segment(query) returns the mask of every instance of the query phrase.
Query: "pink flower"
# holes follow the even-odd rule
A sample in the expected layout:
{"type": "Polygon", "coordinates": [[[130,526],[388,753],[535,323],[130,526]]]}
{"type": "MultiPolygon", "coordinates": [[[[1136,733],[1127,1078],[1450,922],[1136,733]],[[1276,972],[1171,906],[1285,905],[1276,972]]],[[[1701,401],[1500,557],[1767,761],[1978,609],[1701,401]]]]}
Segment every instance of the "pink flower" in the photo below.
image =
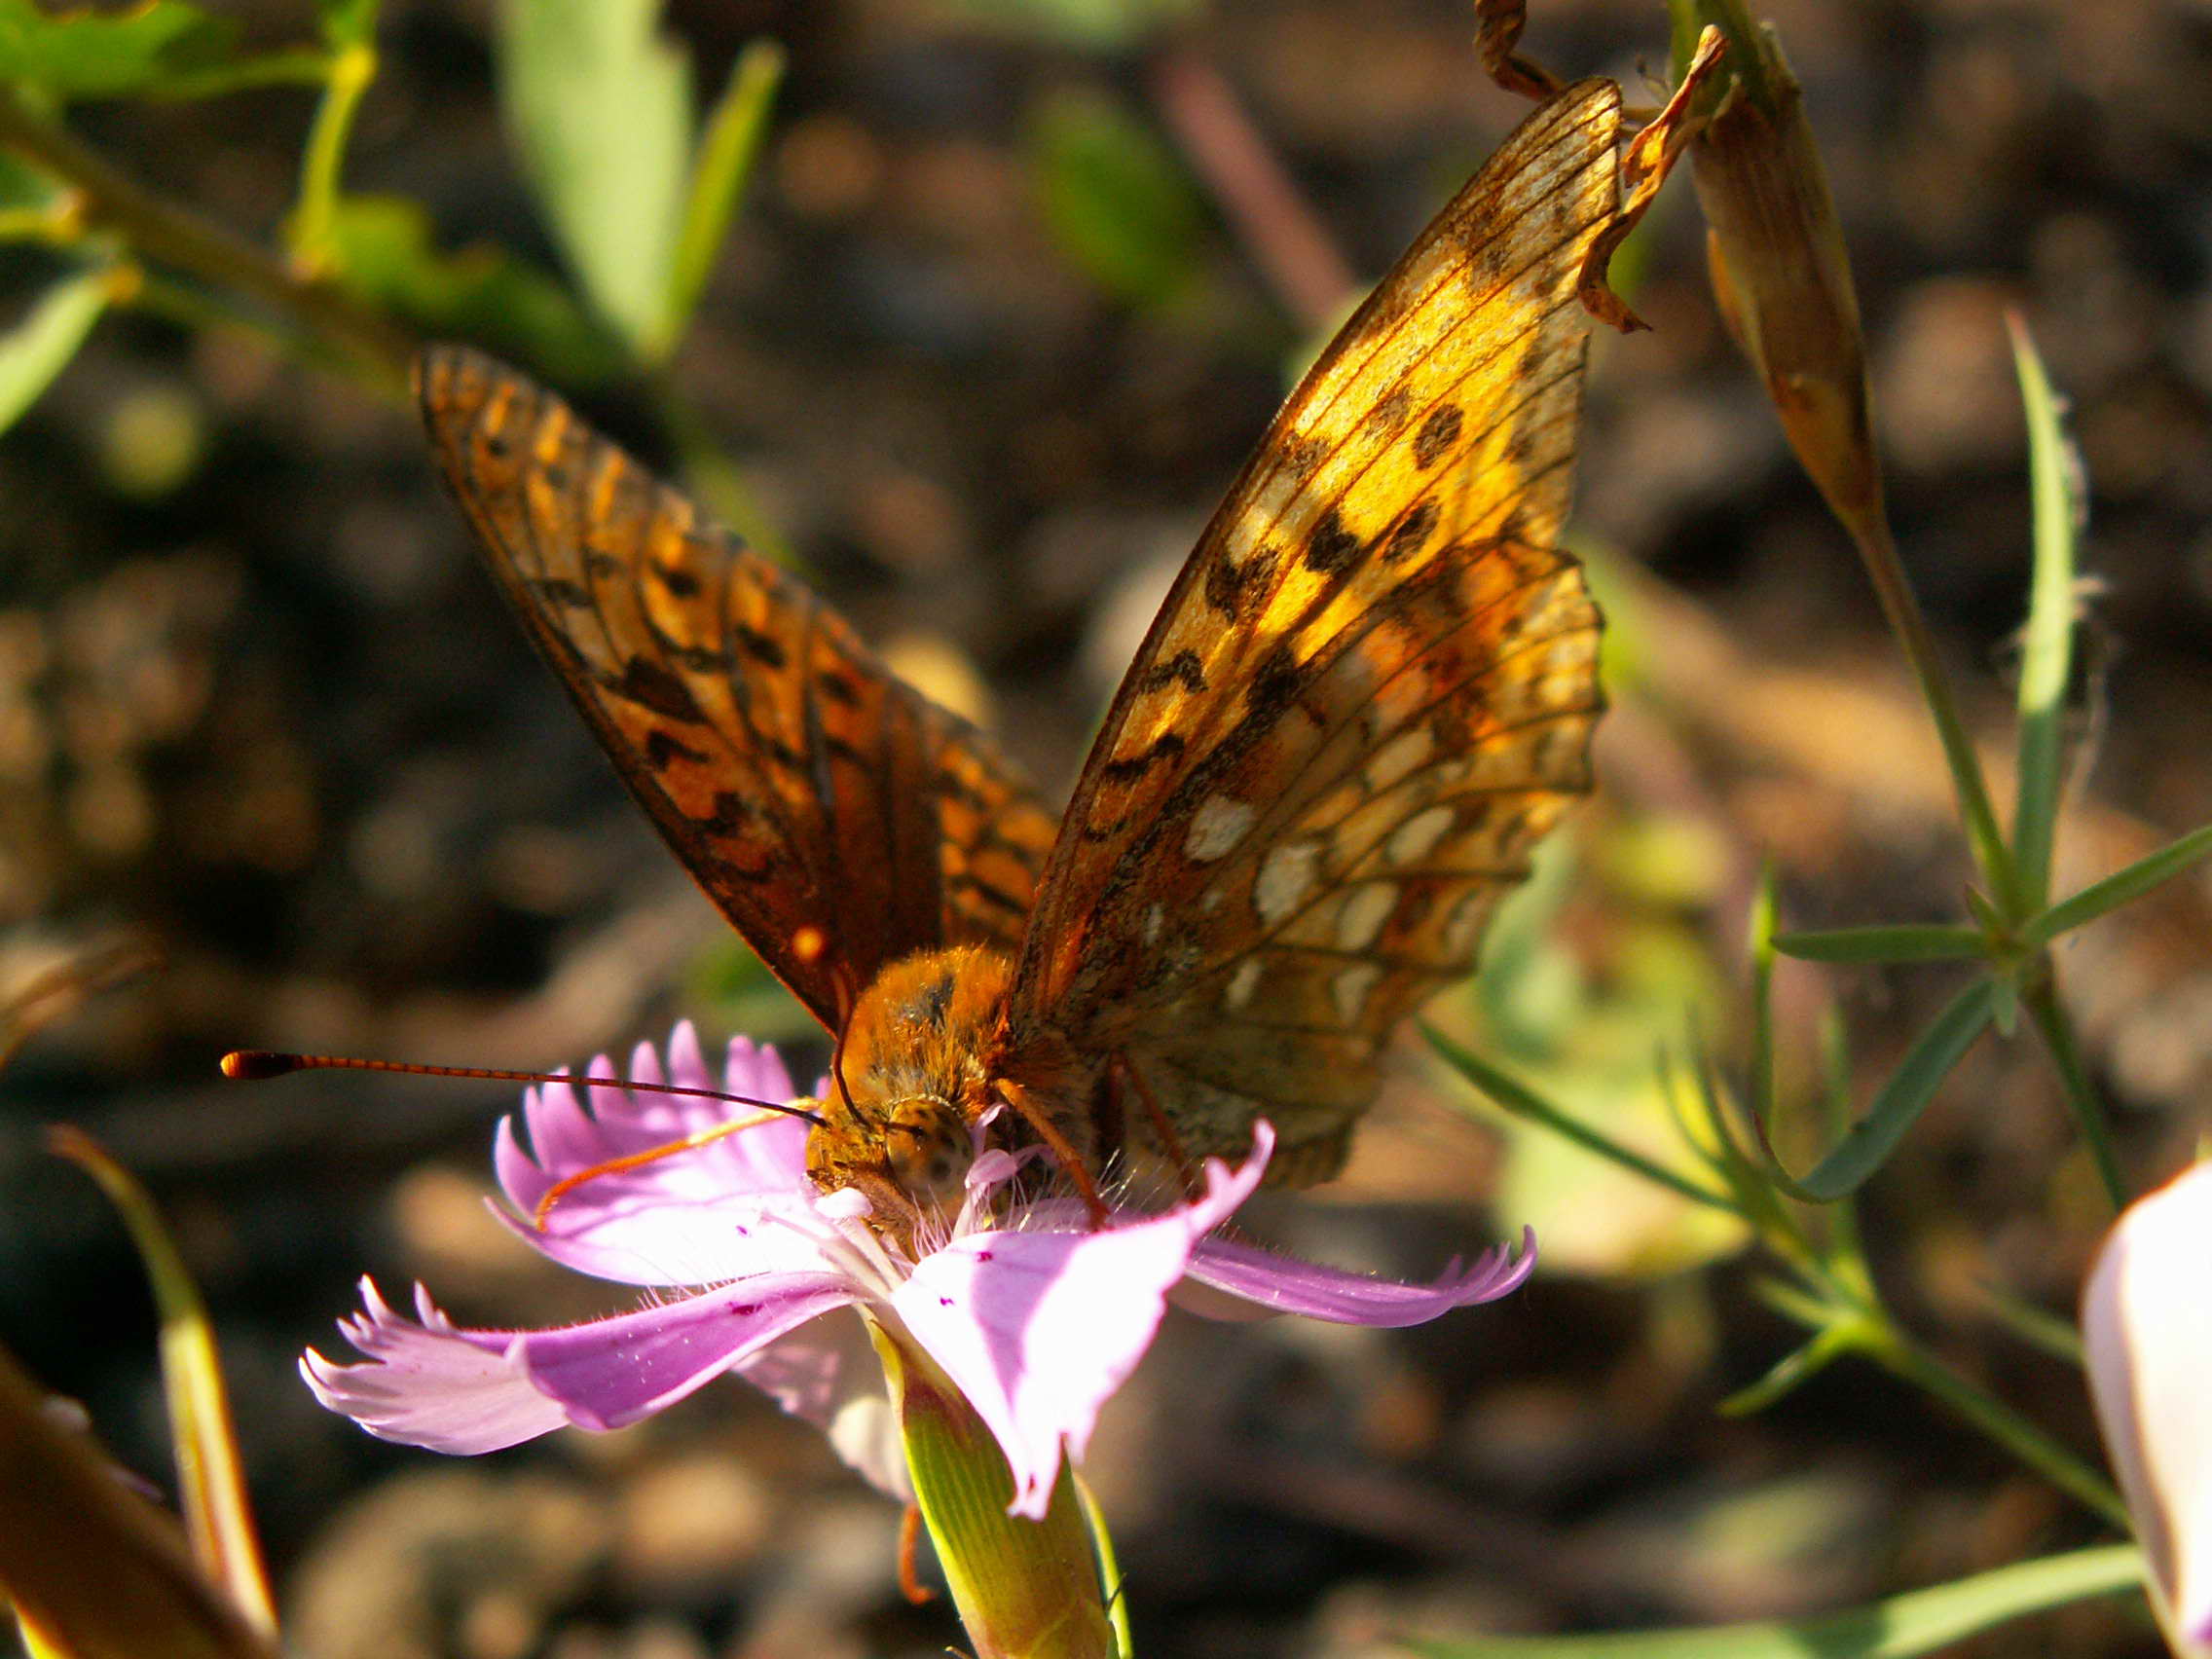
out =
{"type": "MultiPolygon", "coordinates": [[[[321,1402],[382,1438],[460,1455],[492,1452],[567,1424],[608,1430],[637,1420],[733,1371],[829,1432],[838,1452],[884,1491],[909,1493],[881,1369],[860,1319],[833,1314],[857,1307],[892,1336],[923,1351],[958,1385],[1001,1444],[1014,1477],[1014,1515],[1043,1517],[1062,1455],[1081,1459],[1101,1406],[1138,1363],[1177,1284],[1205,1287],[1194,1301],[1375,1326],[1407,1326],[1509,1292],[1532,1267],[1532,1237],[1517,1259],[1502,1246],[1424,1286],[1375,1280],[1206,1236],[1257,1188],[1274,1139],[1264,1122],[1240,1169],[1209,1160],[1202,1194],[1155,1214],[1119,1209],[1098,1229],[1074,1199],[1000,1200],[1026,1160],[993,1149],[976,1157],[961,1212],[909,1253],[869,1227],[860,1192],[816,1193],[804,1172],[805,1123],[780,1120],[627,1170],[597,1175],[562,1198],[540,1230],[526,1219],[561,1178],[694,1133],[746,1109],[715,1101],[591,1087],[588,1112],[571,1086],[529,1090],[522,1113],[530,1153],[507,1119],[496,1138],[496,1167],[517,1235],[557,1262],[596,1276],[671,1292],[639,1310],[563,1329],[489,1330],[455,1326],[418,1286],[413,1320],[394,1310],[364,1278],[364,1309],[340,1327],[366,1362],[341,1366],[309,1349],[302,1372],[321,1402]]],[[[794,1093],[775,1052],[733,1041],[720,1086],[733,1093],[782,1101],[794,1093]]],[[[669,1047],[669,1082],[715,1088],[689,1023],[678,1026],[669,1047]]],[[[658,1055],[641,1045],[629,1075],[663,1082],[658,1055]]]]}
{"type": "Polygon", "coordinates": [[[2152,1602],[2174,1652],[2190,1659],[2212,1659],[2212,1301],[2206,1294],[2206,1272],[2212,1269],[2212,1162],[2203,1162],[2128,1207],[2104,1242],[2083,1295],[2083,1331],[2091,1391],[2106,1444],[2148,1563],[2152,1602]]]}

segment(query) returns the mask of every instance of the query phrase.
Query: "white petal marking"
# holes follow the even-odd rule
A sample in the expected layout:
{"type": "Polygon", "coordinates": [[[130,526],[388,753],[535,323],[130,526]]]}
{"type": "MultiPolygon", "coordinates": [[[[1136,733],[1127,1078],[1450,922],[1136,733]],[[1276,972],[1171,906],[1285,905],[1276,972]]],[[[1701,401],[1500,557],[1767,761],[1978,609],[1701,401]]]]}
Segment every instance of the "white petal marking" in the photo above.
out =
{"type": "Polygon", "coordinates": [[[1241,1011],[1248,1005],[1264,973],[1264,963],[1257,957],[1249,957],[1238,965],[1232,976],[1225,990],[1223,1000],[1225,1008],[1233,1012],[1241,1011]]]}
{"type": "Polygon", "coordinates": [[[1366,769],[1366,777],[1373,791],[1379,793],[1389,789],[1427,759],[1433,751],[1434,741],[1427,725],[1416,725],[1393,739],[1376,754],[1366,769]]]}
{"type": "Polygon", "coordinates": [[[1255,904],[1264,924],[1272,927],[1298,906],[1313,885],[1323,848],[1318,840],[1307,839],[1279,845],[1270,851],[1262,863],[1254,887],[1255,904]]]}
{"type": "Polygon", "coordinates": [[[1357,1025],[1366,1000],[1382,974],[1381,967],[1372,963],[1355,963],[1339,972],[1331,981],[1332,997],[1341,1019],[1346,1026],[1357,1025]]]}
{"type": "Polygon", "coordinates": [[[1443,805],[1433,805],[1409,819],[1390,834],[1385,844],[1385,856],[1390,865],[1400,866],[1415,864],[1428,855],[1451,827],[1455,816],[1453,808],[1443,805]]]}
{"type": "Polygon", "coordinates": [[[1398,889],[1391,883],[1376,882],[1355,887],[1345,899],[1336,918],[1337,943],[1346,950],[1361,950],[1370,947],[1397,904],[1398,889]]]}
{"type": "Polygon", "coordinates": [[[1207,863],[1218,859],[1233,849],[1248,830],[1255,817],[1255,810],[1250,804],[1217,793],[1209,797],[1193,813],[1185,844],[1186,855],[1195,863],[1207,863]]]}

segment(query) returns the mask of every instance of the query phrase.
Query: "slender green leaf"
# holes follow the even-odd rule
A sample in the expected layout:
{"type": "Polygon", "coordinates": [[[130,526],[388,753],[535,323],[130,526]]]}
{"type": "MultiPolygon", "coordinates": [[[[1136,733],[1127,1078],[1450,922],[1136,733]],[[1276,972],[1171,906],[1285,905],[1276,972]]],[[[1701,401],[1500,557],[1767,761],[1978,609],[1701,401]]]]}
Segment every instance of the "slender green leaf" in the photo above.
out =
{"type": "Polygon", "coordinates": [[[1979,958],[1988,954],[1986,936],[1977,928],[1962,925],[1909,924],[1891,926],[1873,926],[1775,935],[1774,949],[1799,960],[1860,964],[1914,962],[1979,958]]]}
{"type": "Polygon", "coordinates": [[[0,339],[0,432],[14,425],[74,356],[112,298],[112,273],[95,268],[62,281],[48,290],[15,330],[0,339]]]}
{"type": "Polygon", "coordinates": [[[2034,564],[2018,692],[2020,722],[2013,849],[2019,900],[2030,911],[2047,904],[2052,852],[2063,774],[2064,728],[2076,617],[2076,551],[2085,513],[2080,459],[2062,425],[2060,405],[2024,323],[2015,315],[2009,319],[2017,373],[2027,423],[2033,507],[2034,564]]]}
{"type": "Polygon", "coordinates": [[[350,47],[370,44],[374,38],[380,0],[318,0],[319,21],[323,37],[334,50],[342,51],[350,47]]]}
{"type": "Polygon", "coordinates": [[[90,1137],[69,1126],[49,1129],[48,1149],[83,1168],[100,1187],[125,1222],[148,1277],[160,1316],[163,1374],[188,1536],[206,1577],[227,1592],[253,1629],[265,1638],[276,1634],[276,1618],[244,1480],[234,1420],[205,1307],[163,1218],[141,1184],[90,1137]]]}
{"type": "Polygon", "coordinates": [[[337,199],[330,233],[340,283],[356,297],[418,324],[426,333],[464,337],[528,362],[553,378],[574,386],[609,378],[623,368],[625,353],[601,323],[582,310],[568,289],[547,273],[492,244],[476,244],[450,255],[433,246],[429,218],[420,203],[404,198],[350,195],[337,199]]]}
{"type": "Polygon", "coordinates": [[[1027,142],[1041,211],[1057,247],[1107,293],[1127,304],[1148,308],[1168,305],[1189,292],[1198,276],[1207,217],[1203,202],[1178,158],[1149,128],[1105,96],[1069,90],[1042,100],[1032,120],[1027,142]]]}
{"type": "Polygon", "coordinates": [[[1852,1351],[1853,1345],[1849,1337],[1825,1329],[1804,1345],[1785,1356],[1760,1379],[1721,1400],[1715,1409],[1723,1417],[1749,1416],[1769,1407],[1823,1371],[1839,1358],[1852,1351]]]}
{"type": "Polygon", "coordinates": [[[2121,1593],[2141,1585],[2144,1567],[2140,1553],[2133,1545],[2109,1545],[2023,1563],[1930,1589],[1909,1592],[1843,1613],[1806,1619],[1581,1637],[1475,1639],[1408,1642],[1409,1647],[1433,1659],[1912,1659],[2008,1621],[2089,1598],[2121,1593]]]}
{"type": "Polygon", "coordinates": [[[498,55],[502,104],[518,152],[567,262],[592,304],[635,352],[646,350],[662,326],[671,288],[691,144],[693,117],[685,55],[656,32],[657,0],[507,0],[498,55]]]}
{"type": "Polygon", "coordinates": [[[2071,1319],[2035,1305],[1999,1286],[1985,1283],[1979,1287],[1988,1311],[1998,1323],[2028,1345],[2080,1369],[2085,1362],[2082,1333],[2071,1319]]]}
{"type": "Polygon", "coordinates": [[[1734,1200],[1659,1164],[1573,1118],[1422,1021],[1422,1034],[1443,1059],[1502,1109],[1516,1117],[1539,1124],[1577,1145],[1700,1203],[1734,1212],[1734,1200]]]}
{"type": "Polygon", "coordinates": [[[696,308],[728,227],[738,209],[755,164],[786,64],[786,55],[778,42],[762,38],[748,45],[734,65],[726,91],[710,115],[691,172],[681,230],[671,267],[670,289],[648,354],[658,360],[672,351],[696,308]]]}
{"type": "Polygon", "coordinates": [[[2130,902],[2179,874],[2212,853],[2212,826],[2206,826],[2180,838],[2168,846],[2073,895],[2025,923],[2019,931],[2023,940],[2031,945],[2046,944],[2063,934],[2130,902]]]}
{"type": "Polygon", "coordinates": [[[1793,1180],[1777,1166],[1771,1171],[1776,1184],[1792,1197],[1807,1202],[1830,1203],[1854,1192],[1879,1168],[1934,1096],[1948,1073],[1989,1021],[1995,1003],[1993,983],[1984,977],[1961,992],[1932,1022],[1862,1117],[1806,1177],[1793,1180]]]}
{"type": "Polygon", "coordinates": [[[239,35],[237,22],[212,16],[187,0],[156,0],[106,14],[81,9],[49,12],[34,0],[0,0],[0,81],[30,87],[55,98],[110,97],[168,91],[166,83],[218,70],[230,60],[239,35]]]}

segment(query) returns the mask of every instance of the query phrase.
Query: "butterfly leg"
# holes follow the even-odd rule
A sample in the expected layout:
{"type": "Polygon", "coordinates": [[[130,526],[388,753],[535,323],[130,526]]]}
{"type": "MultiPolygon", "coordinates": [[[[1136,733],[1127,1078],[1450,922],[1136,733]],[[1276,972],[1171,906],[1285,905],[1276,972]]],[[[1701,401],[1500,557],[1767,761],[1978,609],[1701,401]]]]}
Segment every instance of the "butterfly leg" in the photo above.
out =
{"type": "Polygon", "coordinates": [[[1133,1059],[1124,1051],[1116,1051],[1111,1061],[1128,1081],[1143,1108],[1148,1125],[1161,1147],[1174,1166],[1186,1196],[1195,1196],[1203,1190],[1203,1184],[1199,1172],[1133,1059]]]}
{"type": "Polygon", "coordinates": [[[713,1143],[729,1135],[784,1119],[789,1113],[765,1110],[737,1119],[727,1121],[666,1143],[600,1162],[557,1180],[537,1202],[533,1217],[533,1226],[541,1233],[553,1208],[567,1195],[593,1180],[636,1168],[713,1143]]]}
{"type": "Polygon", "coordinates": [[[912,1605],[925,1605],[936,1600],[937,1593],[920,1579],[918,1559],[922,1521],[922,1515],[918,1504],[910,1502],[905,1505],[901,1524],[899,1538],[898,1577],[902,1595],[912,1605]]]}
{"type": "Polygon", "coordinates": [[[1034,1131],[1079,1191],[1094,1226],[1103,1227],[1109,1214],[1089,1170],[1066,1136],[1021,1086],[1003,1077],[995,1083],[1001,1097],[1034,1131]]]}

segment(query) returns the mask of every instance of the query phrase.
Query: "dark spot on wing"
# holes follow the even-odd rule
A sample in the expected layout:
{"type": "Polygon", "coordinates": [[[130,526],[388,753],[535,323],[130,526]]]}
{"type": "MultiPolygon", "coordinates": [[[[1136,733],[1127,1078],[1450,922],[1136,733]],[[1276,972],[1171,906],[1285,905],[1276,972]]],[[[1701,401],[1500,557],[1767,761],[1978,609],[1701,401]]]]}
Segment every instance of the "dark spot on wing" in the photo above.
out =
{"type": "Polygon", "coordinates": [[[1307,543],[1304,552],[1304,562],[1309,569],[1326,575],[1341,575],[1358,561],[1362,540],[1344,524],[1340,511],[1333,506],[1325,513],[1307,543]]]}
{"type": "Polygon", "coordinates": [[[1248,595],[1267,589],[1280,554],[1270,545],[1256,550],[1239,563],[1234,564],[1224,555],[1217,554],[1207,565],[1202,592],[1208,604],[1230,621],[1240,619],[1248,595]]]}
{"type": "Polygon", "coordinates": [[[1457,440],[1463,425],[1463,414],[1456,405],[1444,404],[1434,409],[1423,423],[1415,439],[1414,451],[1417,464],[1423,469],[1431,467],[1439,461],[1457,440]]]}
{"type": "Polygon", "coordinates": [[[695,597],[701,589],[696,575],[690,570],[678,566],[665,566],[656,564],[652,568],[661,584],[674,596],[684,599],[695,597]]]}
{"type": "Polygon", "coordinates": [[[589,608],[592,603],[591,594],[580,584],[567,577],[539,577],[531,579],[531,586],[539,598],[552,606],[573,609],[589,608]]]}
{"type": "Polygon", "coordinates": [[[1170,657],[1153,664],[1145,673],[1140,682],[1140,691],[1156,692],[1179,682],[1192,694],[1203,693],[1208,687],[1200,661],[1196,652],[1185,647],[1170,657]]]}
{"type": "Polygon", "coordinates": [[[1383,547],[1382,556],[1385,563],[1397,561],[1419,552],[1425,546],[1440,518],[1440,506],[1433,497],[1419,501],[1390,533],[1383,547]]]}
{"type": "Polygon", "coordinates": [[[1181,754],[1186,747],[1185,740],[1177,733],[1167,732],[1158,737],[1148,749],[1136,755],[1108,761],[1101,767],[1101,776],[1118,783],[1134,782],[1161,759],[1171,759],[1181,754]]]}
{"type": "Polygon", "coordinates": [[[703,752],[691,748],[657,726],[647,734],[645,747],[645,757],[649,768],[656,772],[663,771],[676,760],[681,759],[695,764],[704,764],[708,757],[703,752]]]}
{"type": "Polygon", "coordinates": [[[618,694],[666,718],[691,723],[705,723],[706,718],[682,681],[668,668],[648,657],[633,656],[627,660],[621,680],[612,687],[618,694]]]}
{"type": "Polygon", "coordinates": [[[771,636],[739,623],[733,629],[734,638],[745,652],[770,669],[780,669],[786,666],[788,657],[783,645],[771,636]]]}

